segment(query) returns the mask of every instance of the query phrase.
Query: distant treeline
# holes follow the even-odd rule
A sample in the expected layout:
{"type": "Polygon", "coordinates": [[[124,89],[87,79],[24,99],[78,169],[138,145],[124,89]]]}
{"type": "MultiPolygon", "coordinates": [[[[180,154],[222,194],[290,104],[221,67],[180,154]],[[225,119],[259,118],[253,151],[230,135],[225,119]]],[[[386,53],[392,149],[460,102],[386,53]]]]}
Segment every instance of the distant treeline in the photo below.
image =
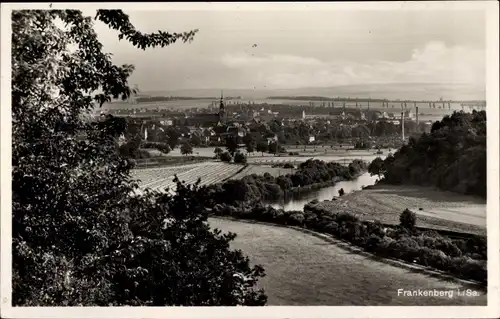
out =
{"type": "Polygon", "coordinates": [[[366,98],[344,97],[339,97],[331,98],[333,97],[313,96],[271,96],[266,98],[269,99],[297,100],[322,101],[342,101],[373,102],[409,102],[409,101],[413,102],[426,103],[430,102],[441,103],[445,102],[448,103],[458,103],[481,104],[485,104],[487,101],[477,100],[458,101],[448,100],[437,101],[431,100],[396,100],[382,99],[366,98]]]}
{"type": "MultiPolygon", "coordinates": [[[[198,97],[166,96],[144,96],[136,98],[137,103],[152,102],[172,101],[185,100],[217,100],[220,98],[216,97],[198,97]]],[[[223,99],[241,99],[241,97],[226,97],[223,99]]]]}
{"type": "Polygon", "coordinates": [[[368,101],[373,102],[383,102],[390,101],[387,99],[378,99],[356,98],[349,98],[351,97],[346,98],[336,97],[336,98],[317,96],[269,96],[271,97],[267,97],[267,99],[275,99],[296,100],[300,100],[321,101],[353,101],[364,102],[368,101]]]}

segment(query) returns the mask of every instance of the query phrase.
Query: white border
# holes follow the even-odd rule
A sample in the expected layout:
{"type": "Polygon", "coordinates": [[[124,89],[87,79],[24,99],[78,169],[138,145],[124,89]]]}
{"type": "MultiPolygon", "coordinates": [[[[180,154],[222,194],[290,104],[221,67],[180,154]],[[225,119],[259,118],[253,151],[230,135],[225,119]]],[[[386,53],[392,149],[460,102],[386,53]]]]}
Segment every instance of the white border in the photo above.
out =
{"type": "Polygon", "coordinates": [[[1,183],[1,278],[1,317],[16,318],[161,318],[169,316],[180,318],[252,318],[256,317],[275,318],[340,318],[344,317],[399,318],[420,318],[424,317],[443,318],[495,318],[500,316],[499,287],[499,231],[500,227],[499,210],[499,100],[498,96],[499,80],[499,50],[499,32],[498,1],[474,1],[444,2],[356,2],[340,3],[315,2],[299,3],[208,3],[94,3],[90,4],[74,3],[53,3],[52,8],[56,9],[71,8],[87,10],[94,10],[98,8],[121,8],[126,11],[167,10],[292,10],[417,10],[483,10],[487,17],[487,108],[488,124],[487,128],[488,186],[487,218],[488,228],[488,307],[445,307],[306,307],[257,307],[249,309],[245,307],[162,307],[143,308],[139,307],[115,308],[86,307],[82,308],[72,307],[62,308],[52,307],[28,308],[10,307],[11,285],[11,202],[11,153],[10,44],[11,40],[10,11],[14,9],[49,9],[49,3],[10,4],[1,4],[1,38],[2,42],[1,63],[1,183]]]}

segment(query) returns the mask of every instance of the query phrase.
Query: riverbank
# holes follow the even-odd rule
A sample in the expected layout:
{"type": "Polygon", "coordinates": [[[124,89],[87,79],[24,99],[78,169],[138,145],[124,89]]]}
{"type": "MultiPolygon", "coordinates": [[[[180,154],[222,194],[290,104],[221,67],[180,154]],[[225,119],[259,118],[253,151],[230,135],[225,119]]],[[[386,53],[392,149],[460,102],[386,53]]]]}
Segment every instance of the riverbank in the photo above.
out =
{"type": "Polygon", "coordinates": [[[345,194],[360,190],[366,186],[374,185],[377,177],[373,176],[366,172],[360,172],[353,180],[342,180],[334,182],[328,182],[322,185],[318,184],[314,187],[312,187],[307,191],[297,193],[280,201],[271,201],[264,203],[278,209],[282,209],[286,211],[302,211],[305,205],[312,201],[317,201],[332,200],[333,197],[338,197],[340,188],[344,190],[345,194]]]}
{"type": "Polygon", "coordinates": [[[409,185],[397,185],[377,184],[361,191],[348,194],[333,201],[325,201],[314,204],[312,206],[334,212],[345,212],[356,216],[362,220],[376,220],[388,224],[399,224],[399,216],[402,211],[407,208],[417,213],[417,226],[477,234],[486,236],[486,201],[478,197],[468,196],[437,190],[433,188],[409,185]]]}

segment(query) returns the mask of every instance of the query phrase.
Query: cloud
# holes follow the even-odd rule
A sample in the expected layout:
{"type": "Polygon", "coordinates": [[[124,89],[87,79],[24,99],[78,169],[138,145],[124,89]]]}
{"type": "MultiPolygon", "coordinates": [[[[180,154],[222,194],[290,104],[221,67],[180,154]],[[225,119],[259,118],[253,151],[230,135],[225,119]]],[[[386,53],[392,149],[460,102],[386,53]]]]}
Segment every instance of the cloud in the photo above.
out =
{"type": "Polygon", "coordinates": [[[381,60],[369,63],[363,63],[346,60],[332,60],[326,61],[315,58],[289,55],[278,55],[241,52],[234,54],[225,54],[219,61],[224,67],[239,71],[241,75],[241,80],[248,85],[263,85],[278,88],[348,85],[355,84],[400,83],[453,83],[468,84],[477,87],[485,86],[485,54],[483,50],[459,46],[448,47],[442,42],[428,42],[424,47],[415,48],[406,61],[398,62],[381,60]]]}

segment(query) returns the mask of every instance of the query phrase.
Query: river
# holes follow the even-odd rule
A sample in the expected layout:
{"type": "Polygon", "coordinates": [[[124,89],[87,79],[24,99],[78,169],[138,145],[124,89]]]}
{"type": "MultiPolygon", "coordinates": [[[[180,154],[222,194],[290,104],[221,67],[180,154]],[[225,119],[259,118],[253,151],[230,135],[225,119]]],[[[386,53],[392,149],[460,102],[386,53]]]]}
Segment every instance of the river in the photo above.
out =
{"type": "Polygon", "coordinates": [[[374,185],[378,177],[376,176],[372,176],[368,173],[364,173],[354,180],[350,181],[342,181],[337,183],[333,186],[327,187],[302,194],[296,194],[291,197],[284,200],[270,202],[266,203],[276,209],[283,209],[286,211],[302,211],[304,206],[311,201],[315,199],[319,201],[330,200],[334,197],[338,196],[338,192],[342,187],[346,194],[354,191],[361,190],[363,186],[374,185]]]}

